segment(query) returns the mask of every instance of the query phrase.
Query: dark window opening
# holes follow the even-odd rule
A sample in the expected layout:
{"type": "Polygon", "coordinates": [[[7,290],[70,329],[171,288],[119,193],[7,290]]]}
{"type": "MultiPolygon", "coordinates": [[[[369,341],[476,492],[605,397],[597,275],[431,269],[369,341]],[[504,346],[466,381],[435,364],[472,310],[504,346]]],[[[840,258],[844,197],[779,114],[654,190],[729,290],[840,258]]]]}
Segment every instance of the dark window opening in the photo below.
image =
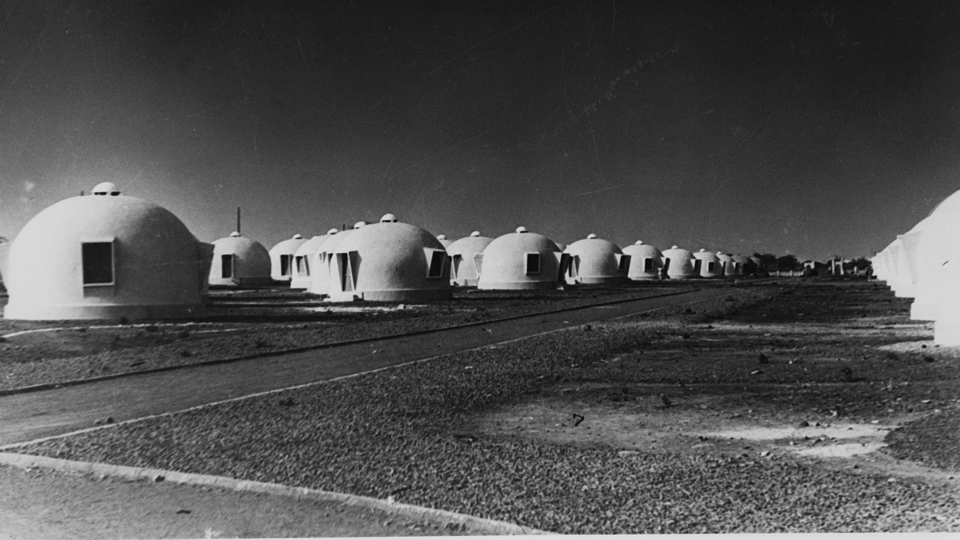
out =
{"type": "Polygon", "coordinates": [[[281,267],[280,275],[285,277],[290,275],[290,269],[291,255],[280,255],[280,263],[281,267]]]}
{"type": "Polygon", "coordinates": [[[702,272],[702,260],[698,259],[694,259],[694,271],[698,274],[702,272]]]}
{"type": "Polygon", "coordinates": [[[541,272],[540,257],[540,253],[527,253],[526,256],[526,274],[529,275],[534,274],[538,274],[541,272]]]}
{"type": "Polygon", "coordinates": [[[340,281],[340,287],[341,291],[353,291],[353,277],[349,267],[349,253],[337,253],[336,255],[340,281]]]}
{"type": "Polygon", "coordinates": [[[619,263],[619,269],[618,267],[619,272],[626,272],[629,266],[631,258],[629,255],[621,255],[619,263]]]}
{"type": "Polygon", "coordinates": [[[91,242],[82,244],[82,256],[83,284],[113,284],[114,280],[113,242],[91,242]]]}
{"type": "Polygon", "coordinates": [[[234,261],[234,256],[231,254],[221,255],[221,278],[232,278],[234,273],[233,265],[234,261]]]}
{"type": "Polygon", "coordinates": [[[443,269],[447,256],[445,252],[440,250],[432,252],[430,260],[430,264],[427,277],[430,278],[441,278],[443,274],[443,269]]]}
{"type": "Polygon", "coordinates": [[[451,279],[455,279],[459,274],[459,268],[462,262],[462,255],[453,255],[452,260],[451,275],[451,279]]]}
{"type": "Polygon", "coordinates": [[[309,267],[308,258],[305,256],[296,256],[296,264],[298,275],[303,276],[309,276],[309,267]]]}
{"type": "Polygon", "coordinates": [[[645,258],[644,261],[644,271],[653,271],[654,267],[654,262],[652,258],[645,258]]]}
{"type": "Polygon", "coordinates": [[[716,264],[715,262],[708,262],[708,266],[707,270],[710,274],[711,273],[715,272],[715,268],[716,264]]]}

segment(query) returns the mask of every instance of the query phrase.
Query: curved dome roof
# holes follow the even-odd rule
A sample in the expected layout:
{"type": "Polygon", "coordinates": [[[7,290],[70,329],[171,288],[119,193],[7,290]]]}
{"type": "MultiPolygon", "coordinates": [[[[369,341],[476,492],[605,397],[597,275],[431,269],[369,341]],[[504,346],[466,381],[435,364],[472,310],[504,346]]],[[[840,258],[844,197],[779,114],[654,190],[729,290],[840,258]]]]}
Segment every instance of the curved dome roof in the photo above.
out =
{"type": "Polygon", "coordinates": [[[627,275],[630,280],[650,280],[659,279],[660,270],[663,265],[661,251],[654,246],[645,244],[641,241],[637,241],[636,243],[622,248],[622,252],[631,257],[627,275]]]}
{"type": "MultiPolygon", "coordinates": [[[[291,288],[296,289],[308,289],[312,282],[312,273],[316,271],[321,263],[317,255],[326,241],[333,236],[329,233],[314,236],[299,246],[294,254],[294,268],[292,269],[291,288]]],[[[338,229],[332,229],[333,232],[338,229]]]]}
{"type": "Polygon", "coordinates": [[[214,285],[242,285],[268,283],[270,279],[271,264],[269,252],[263,245],[252,239],[241,236],[235,232],[228,237],[219,239],[214,241],[214,255],[209,276],[209,284],[214,285]],[[224,255],[232,255],[231,266],[224,271],[224,255]]]}
{"type": "Polygon", "coordinates": [[[483,252],[480,276],[477,286],[481,289],[521,289],[554,288],[559,284],[560,253],[555,243],[543,235],[529,232],[525,227],[519,227],[516,232],[503,235],[490,242],[483,252]],[[538,265],[535,272],[531,271],[529,255],[537,254],[538,265]]]}
{"type": "Polygon", "coordinates": [[[278,281],[291,281],[293,272],[293,257],[299,247],[307,241],[300,234],[296,234],[291,238],[280,242],[275,245],[268,251],[271,258],[271,278],[278,281]]]}
{"type": "Polygon", "coordinates": [[[572,257],[572,270],[567,277],[567,281],[572,283],[593,284],[610,284],[625,280],[627,267],[620,268],[620,263],[623,253],[621,249],[611,241],[599,238],[591,233],[586,238],[574,242],[567,246],[564,251],[572,257]]]}
{"type": "Polygon", "coordinates": [[[328,232],[328,238],[321,244],[316,252],[317,256],[314,260],[316,263],[311,271],[310,279],[311,281],[307,291],[314,294],[328,294],[331,280],[329,273],[330,267],[329,258],[331,253],[336,250],[339,245],[359,229],[348,229],[338,232],[328,232]]]}
{"type": "Polygon", "coordinates": [[[10,245],[5,283],[10,295],[5,318],[41,320],[47,319],[160,318],[192,316],[201,313],[212,246],[198,241],[182,222],[169,211],[153,203],[134,197],[115,195],[75,197],[58,202],[42,211],[29,221],[10,245]],[[95,265],[104,269],[92,279],[95,265]]]}
{"type": "Polygon", "coordinates": [[[451,280],[456,284],[462,286],[469,286],[476,285],[479,274],[479,270],[476,260],[476,256],[481,255],[493,239],[485,236],[481,236],[479,232],[475,231],[470,236],[456,240],[446,247],[446,252],[452,257],[451,280]]]}
{"type": "Polygon", "coordinates": [[[634,258],[656,258],[658,259],[663,256],[659,249],[651,245],[645,244],[641,241],[637,241],[636,243],[622,248],[622,252],[630,255],[634,258]]]}
{"type": "Polygon", "coordinates": [[[708,251],[704,249],[701,249],[693,254],[694,257],[704,261],[715,262],[719,261],[719,257],[715,253],[708,251]]]}
{"type": "Polygon", "coordinates": [[[698,275],[695,271],[693,264],[694,258],[693,254],[688,250],[675,246],[662,252],[667,276],[674,279],[683,279],[695,277],[698,275]]]}
{"type": "Polygon", "coordinates": [[[331,301],[350,300],[357,296],[367,300],[390,301],[399,301],[449,297],[451,293],[446,252],[443,245],[428,231],[408,223],[382,221],[357,230],[340,243],[333,252],[336,260],[331,262],[331,268],[337,267],[337,279],[331,279],[329,293],[331,301]],[[349,264],[349,273],[341,265],[349,264]]]}

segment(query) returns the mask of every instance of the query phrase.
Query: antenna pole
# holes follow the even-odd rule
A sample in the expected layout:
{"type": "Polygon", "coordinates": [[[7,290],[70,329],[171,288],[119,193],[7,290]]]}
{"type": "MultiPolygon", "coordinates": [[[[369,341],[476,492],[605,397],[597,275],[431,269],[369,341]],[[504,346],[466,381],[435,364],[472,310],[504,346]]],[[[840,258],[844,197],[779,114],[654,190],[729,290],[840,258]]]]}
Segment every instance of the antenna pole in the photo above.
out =
{"type": "Polygon", "coordinates": [[[241,233],[241,208],[237,206],[237,225],[236,230],[238,234],[241,233]]]}

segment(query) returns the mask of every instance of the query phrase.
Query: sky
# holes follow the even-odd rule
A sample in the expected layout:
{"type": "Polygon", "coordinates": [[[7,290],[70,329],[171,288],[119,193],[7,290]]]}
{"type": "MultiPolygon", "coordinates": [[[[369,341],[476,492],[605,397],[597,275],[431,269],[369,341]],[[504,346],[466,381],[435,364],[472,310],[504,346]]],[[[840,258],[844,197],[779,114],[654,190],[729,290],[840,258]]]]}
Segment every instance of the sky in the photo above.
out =
{"type": "Polygon", "coordinates": [[[911,227],[960,186],[960,2],[685,1],[378,1],[88,1],[0,0],[0,236],[11,238],[42,209],[104,181],[171,210],[203,241],[212,241],[236,230],[236,208],[242,207],[242,233],[269,247],[297,233],[307,237],[362,220],[377,221],[385,212],[453,240],[477,230],[493,238],[522,226],[566,244],[593,233],[624,246],[639,240],[656,246],[742,253],[795,254],[799,259],[871,256],[911,227]]]}

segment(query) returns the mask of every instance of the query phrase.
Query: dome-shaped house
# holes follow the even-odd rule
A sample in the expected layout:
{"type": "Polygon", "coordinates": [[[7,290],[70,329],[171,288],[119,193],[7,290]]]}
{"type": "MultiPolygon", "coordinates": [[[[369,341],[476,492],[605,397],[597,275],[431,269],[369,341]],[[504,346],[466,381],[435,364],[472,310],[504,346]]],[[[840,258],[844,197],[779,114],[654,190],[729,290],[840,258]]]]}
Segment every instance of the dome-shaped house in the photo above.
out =
{"type": "Polygon", "coordinates": [[[670,279],[689,279],[699,277],[699,273],[695,267],[695,259],[692,253],[688,250],[674,246],[669,249],[662,252],[663,256],[663,274],[670,279]]]}
{"type": "Polygon", "coordinates": [[[184,318],[202,315],[214,245],[198,241],[182,222],[168,210],[142,199],[122,195],[115,185],[103,182],[94,189],[96,195],[74,197],[55,203],[30,220],[10,245],[6,263],[5,284],[10,295],[4,318],[29,320],[130,319],[184,318]]]}
{"type": "Polygon", "coordinates": [[[656,247],[645,244],[641,241],[637,241],[634,245],[627,246],[622,249],[623,253],[630,256],[630,261],[627,275],[630,280],[638,281],[655,280],[660,279],[660,271],[663,264],[662,259],[663,255],[656,247]]]}
{"type": "Polygon", "coordinates": [[[270,273],[271,267],[269,252],[263,245],[256,241],[242,236],[235,231],[229,237],[219,239],[213,242],[214,250],[208,281],[210,285],[223,286],[241,286],[270,284],[271,279],[270,273]]]}
{"type": "Polygon", "coordinates": [[[732,257],[736,269],[739,273],[738,275],[752,276],[757,272],[757,264],[749,257],[744,255],[737,254],[732,257]]]}
{"type": "Polygon", "coordinates": [[[307,241],[300,234],[296,234],[291,238],[277,243],[274,247],[269,250],[271,261],[271,277],[274,281],[285,282],[290,282],[293,276],[294,264],[294,257],[297,250],[301,245],[307,241]]]}
{"type": "Polygon", "coordinates": [[[946,267],[947,262],[960,253],[960,231],[955,230],[960,222],[960,190],[946,198],[923,220],[906,233],[899,237],[902,251],[902,267],[897,269],[901,277],[900,284],[897,290],[897,296],[913,297],[914,301],[911,306],[911,320],[935,320],[943,299],[942,292],[950,285],[951,273],[946,267]]]}
{"type": "Polygon", "coordinates": [[[564,251],[570,258],[565,275],[565,279],[568,284],[595,285],[615,285],[624,283],[628,281],[627,274],[630,262],[630,255],[624,255],[621,249],[614,243],[598,237],[591,233],[586,238],[571,243],[564,251]]]}
{"type": "Polygon", "coordinates": [[[459,286],[476,286],[479,275],[479,265],[477,258],[494,239],[480,235],[480,231],[475,231],[469,236],[455,241],[445,248],[451,259],[451,284],[459,286]]]}
{"type": "Polygon", "coordinates": [[[291,289],[309,289],[312,282],[312,272],[316,272],[320,263],[318,256],[322,246],[330,237],[338,232],[338,229],[330,229],[326,234],[315,236],[300,245],[294,255],[294,270],[290,285],[291,289]]]}
{"type": "Polygon", "coordinates": [[[452,296],[449,273],[449,258],[442,244],[430,233],[420,227],[400,222],[391,214],[387,214],[376,224],[368,225],[356,230],[339,244],[333,252],[329,263],[330,275],[328,301],[348,301],[358,299],[377,301],[417,301],[448,298],[452,296]]]}
{"type": "Polygon", "coordinates": [[[358,229],[366,224],[361,222],[354,225],[354,228],[334,233],[328,233],[329,237],[319,247],[313,258],[315,263],[311,266],[311,281],[307,291],[313,294],[322,295],[328,295],[330,288],[330,284],[332,281],[331,268],[332,254],[339,246],[339,245],[358,229]]]}
{"type": "Polygon", "coordinates": [[[742,275],[742,271],[739,270],[737,264],[732,255],[717,251],[716,255],[719,260],[724,276],[731,277],[742,275]]]}
{"type": "Polygon", "coordinates": [[[475,259],[479,260],[480,276],[477,283],[478,289],[530,290],[541,289],[554,289],[560,286],[570,257],[560,252],[556,245],[549,239],[539,234],[528,232],[526,228],[521,226],[514,232],[496,238],[488,245],[481,256],[475,259]]]}
{"type": "Polygon", "coordinates": [[[724,276],[724,270],[719,257],[714,253],[701,249],[693,255],[694,259],[694,269],[700,277],[707,278],[720,278],[724,276]]]}

